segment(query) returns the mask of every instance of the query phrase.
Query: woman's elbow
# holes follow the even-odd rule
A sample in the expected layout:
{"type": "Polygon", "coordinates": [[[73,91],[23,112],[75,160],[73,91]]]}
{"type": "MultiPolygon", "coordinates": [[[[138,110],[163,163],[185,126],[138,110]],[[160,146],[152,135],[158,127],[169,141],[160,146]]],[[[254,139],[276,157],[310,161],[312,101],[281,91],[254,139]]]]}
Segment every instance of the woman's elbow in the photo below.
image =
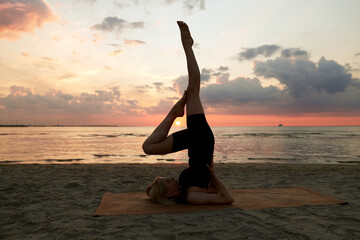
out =
{"type": "Polygon", "coordinates": [[[229,198],[225,199],[224,203],[225,202],[224,204],[232,204],[234,201],[235,200],[231,197],[227,197],[229,198]]]}

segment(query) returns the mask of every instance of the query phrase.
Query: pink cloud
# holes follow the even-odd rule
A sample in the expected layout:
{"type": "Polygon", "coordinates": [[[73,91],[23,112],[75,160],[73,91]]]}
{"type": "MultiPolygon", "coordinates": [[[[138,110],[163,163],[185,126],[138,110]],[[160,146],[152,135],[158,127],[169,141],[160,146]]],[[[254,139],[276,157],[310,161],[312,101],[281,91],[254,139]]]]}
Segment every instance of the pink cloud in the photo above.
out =
{"type": "Polygon", "coordinates": [[[19,38],[20,33],[25,32],[33,32],[36,28],[40,28],[47,22],[55,21],[57,17],[52,11],[50,7],[45,0],[34,0],[30,1],[26,0],[17,0],[13,1],[2,1],[0,4],[0,39],[15,40],[19,38]]]}
{"type": "Polygon", "coordinates": [[[140,40],[131,40],[125,39],[124,41],[125,45],[133,46],[138,45],[145,44],[145,42],[140,40]]]}
{"type": "Polygon", "coordinates": [[[124,52],[123,51],[119,49],[120,50],[116,50],[108,54],[108,56],[115,56],[120,54],[124,52]]]}

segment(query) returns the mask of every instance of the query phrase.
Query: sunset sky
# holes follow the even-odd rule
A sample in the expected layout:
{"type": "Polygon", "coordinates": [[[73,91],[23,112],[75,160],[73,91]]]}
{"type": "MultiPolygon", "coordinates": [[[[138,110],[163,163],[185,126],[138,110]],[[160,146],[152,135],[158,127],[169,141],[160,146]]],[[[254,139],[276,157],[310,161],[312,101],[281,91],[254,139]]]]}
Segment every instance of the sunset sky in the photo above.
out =
{"type": "MultiPolygon", "coordinates": [[[[202,81],[201,96],[208,120],[212,126],[274,126],[280,123],[287,125],[360,125],[360,0],[222,0],[63,0],[0,0],[0,124],[113,124],[123,126],[152,126],[158,124],[186,88],[187,80],[186,64],[176,20],[182,20],[188,23],[195,42],[194,50],[200,67],[202,81]]],[[[185,119],[180,119],[181,125],[185,125],[185,119]]]]}

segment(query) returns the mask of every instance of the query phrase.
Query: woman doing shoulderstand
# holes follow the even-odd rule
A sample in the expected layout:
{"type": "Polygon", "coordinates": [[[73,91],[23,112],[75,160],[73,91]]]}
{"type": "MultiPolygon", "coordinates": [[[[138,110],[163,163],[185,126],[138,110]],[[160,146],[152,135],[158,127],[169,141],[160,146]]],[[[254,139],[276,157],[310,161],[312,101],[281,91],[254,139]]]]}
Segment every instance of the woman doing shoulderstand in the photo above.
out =
{"type": "Polygon", "coordinates": [[[188,27],[186,23],[178,21],[178,25],[180,29],[182,43],[186,56],[189,80],[187,89],[182,97],[172,108],[165,118],[149,137],[145,141],[142,146],[145,153],[153,155],[159,154],[161,155],[188,149],[189,163],[189,167],[182,171],[177,181],[173,178],[161,177],[155,178],[154,182],[150,184],[146,190],[148,196],[155,202],[163,204],[171,204],[175,202],[185,202],[193,204],[231,204],[234,200],[226,187],[214,173],[213,165],[214,137],[205,117],[199,94],[200,88],[200,71],[192,49],[193,41],[188,27]],[[175,119],[184,115],[184,108],[186,104],[187,125],[187,129],[172,134],[168,136],[169,131],[175,119]],[[216,189],[216,191],[210,191],[210,189],[216,189]]]}

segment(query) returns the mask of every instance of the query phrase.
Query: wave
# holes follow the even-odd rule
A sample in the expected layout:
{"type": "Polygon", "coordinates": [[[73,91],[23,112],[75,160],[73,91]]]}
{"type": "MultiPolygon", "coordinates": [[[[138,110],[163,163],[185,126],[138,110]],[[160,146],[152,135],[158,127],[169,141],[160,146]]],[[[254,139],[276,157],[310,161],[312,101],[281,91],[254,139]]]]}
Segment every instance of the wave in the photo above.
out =
{"type": "Polygon", "coordinates": [[[77,158],[71,159],[72,158],[68,159],[45,159],[40,161],[51,162],[70,162],[79,161],[86,160],[82,158],[77,158]]]}
{"type": "Polygon", "coordinates": [[[14,161],[7,160],[3,161],[0,161],[0,163],[8,164],[11,163],[21,163],[24,161],[14,161]]]}
{"type": "Polygon", "coordinates": [[[166,161],[173,162],[177,160],[175,159],[159,159],[161,158],[155,160],[160,161],[166,161]]]}
{"type": "Polygon", "coordinates": [[[344,164],[350,164],[348,163],[352,164],[356,164],[360,165],[360,161],[337,161],[337,163],[344,164]]]}
{"type": "Polygon", "coordinates": [[[43,133],[39,132],[41,133],[0,133],[0,136],[7,136],[22,135],[26,136],[39,135],[50,135],[47,133],[43,133]]]}
{"type": "Polygon", "coordinates": [[[248,133],[230,134],[223,134],[220,136],[225,137],[230,137],[228,138],[237,137],[276,137],[295,138],[301,138],[315,136],[320,135],[324,135],[324,133],[318,132],[305,133],[303,132],[285,133],[267,133],[263,132],[261,133],[248,133]]]}
{"type": "Polygon", "coordinates": [[[123,134],[92,134],[84,135],[80,135],[78,136],[85,137],[106,137],[110,138],[123,137],[146,137],[149,135],[143,134],[126,133],[121,133],[123,134]]]}
{"type": "Polygon", "coordinates": [[[278,161],[285,162],[283,161],[287,162],[290,161],[294,162],[297,161],[301,161],[301,159],[293,158],[285,158],[273,157],[275,158],[269,157],[265,157],[253,158],[249,157],[248,160],[263,161],[278,161]]]}
{"type": "Polygon", "coordinates": [[[118,155],[110,154],[94,154],[92,155],[99,158],[106,157],[116,156],[118,155]]]}

